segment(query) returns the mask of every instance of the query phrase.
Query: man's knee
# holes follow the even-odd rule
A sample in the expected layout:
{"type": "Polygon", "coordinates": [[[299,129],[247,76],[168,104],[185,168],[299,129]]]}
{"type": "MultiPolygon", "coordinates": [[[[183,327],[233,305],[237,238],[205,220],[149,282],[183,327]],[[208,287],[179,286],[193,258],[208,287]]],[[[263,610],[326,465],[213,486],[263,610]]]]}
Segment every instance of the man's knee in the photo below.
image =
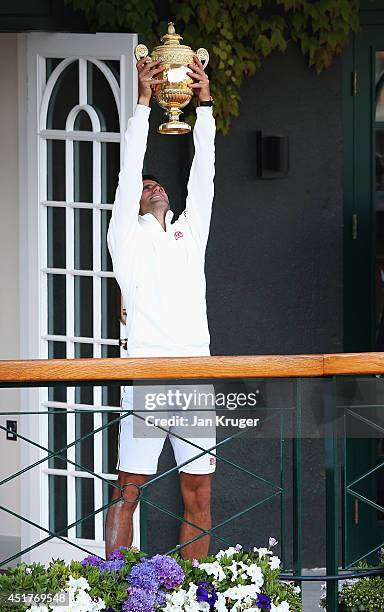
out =
{"type": "Polygon", "coordinates": [[[211,488],[211,482],[212,478],[211,475],[198,475],[183,473],[180,474],[181,488],[185,509],[194,512],[206,512],[210,510],[211,488]]]}
{"type": "Polygon", "coordinates": [[[117,482],[118,485],[121,489],[120,495],[121,499],[119,503],[125,506],[129,506],[136,505],[139,500],[141,492],[141,486],[147,482],[149,477],[145,475],[137,474],[132,474],[124,472],[119,472],[117,482]]]}

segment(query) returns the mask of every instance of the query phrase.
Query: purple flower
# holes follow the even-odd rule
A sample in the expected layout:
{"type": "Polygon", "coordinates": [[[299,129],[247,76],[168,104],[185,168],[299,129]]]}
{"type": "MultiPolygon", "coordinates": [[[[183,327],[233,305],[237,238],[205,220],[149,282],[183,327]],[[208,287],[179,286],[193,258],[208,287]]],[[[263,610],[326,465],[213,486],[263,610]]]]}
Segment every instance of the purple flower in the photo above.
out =
{"type": "Polygon", "coordinates": [[[258,593],[256,602],[255,602],[258,607],[262,610],[266,610],[270,612],[271,608],[271,598],[267,595],[260,593],[258,593]]]}
{"type": "Polygon", "coordinates": [[[109,554],[108,559],[109,560],[126,560],[122,551],[124,550],[128,550],[128,547],[122,546],[120,547],[109,554]]]}
{"type": "Polygon", "coordinates": [[[100,568],[101,574],[103,574],[106,572],[110,572],[114,571],[119,572],[121,568],[125,566],[125,562],[126,561],[117,559],[118,560],[108,560],[104,562],[100,568]]]}
{"type": "Polygon", "coordinates": [[[182,584],[185,578],[185,574],[180,566],[174,558],[164,555],[156,555],[147,563],[151,563],[154,568],[159,583],[167,589],[172,589],[182,584]]]}
{"type": "Polygon", "coordinates": [[[277,545],[278,543],[278,542],[275,538],[271,537],[269,539],[269,547],[271,548],[277,545]]]}
{"type": "Polygon", "coordinates": [[[236,544],[235,549],[238,553],[239,552],[242,550],[242,546],[240,544],[236,544]]]}
{"type": "Polygon", "coordinates": [[[214,611],[214,606],[218,598],[217,594],[213,585],[205,581],[200,581],[198,585],[196,592],[196,600],[201,601],[208,603],[210,607],[210,612],[214,611]]]}
{"type": "Polygon", "coordinates": [[[98,567],[102,566],[104,564],[104,560],[99,557],[95,555],[89,555],[89,556],[82,560],[81,564],[84,568],[87,565],[98,567]]]}
{"type": "Polygon", "coordinates": [[[133,587],[147,591],[152,593],[157,592],[160,586],[156,571],[152,564],[151,564],[150,560],[145,560],[140,563],[135,565],[131,570],[127,578],[129,584],[133,587]]]}
{"type": "Polygon", "coordinates": [[[199,565],[199,561],[197,559],[193,559],[192,562],[192,567],[197,568],[199,565]]]}
{"type": "Polygon", "coordinates": [[[125,612],[154,612],[154,607],[156,599],[156,594],[152,592],[149,592],[144,589],[135,587],[131,587],[128,599],[122,603],[122,610],[125,612]]]}

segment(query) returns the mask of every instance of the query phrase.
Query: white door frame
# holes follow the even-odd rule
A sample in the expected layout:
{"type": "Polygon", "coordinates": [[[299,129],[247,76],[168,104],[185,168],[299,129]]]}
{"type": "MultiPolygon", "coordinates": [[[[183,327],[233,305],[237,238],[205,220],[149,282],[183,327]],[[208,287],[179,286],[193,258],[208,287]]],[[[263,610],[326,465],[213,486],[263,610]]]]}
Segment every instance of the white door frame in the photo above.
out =
{"type": "MultiPolygon", "coordinates": [[[[45,83],[45,77],[42,58],[49,57],[65,58],[69,57],[86,58],[119,59],[121,63],[121,106],[120,129],[121,147],[126,123],[136,104],[137,86],[137,74],[134,68],[134,49],[138,37],[134,34],[80,34],[33,33],[18,35],[19,125],[19,166],[20,260],[20,359],[47,358],[47,341],[42,338],[45,325],[46,296],[42,290],[41,272],[45,257],[45,239],[46,225],[41,222],[41,183],[46,177],[38,177],[42,152],[40,133],[40,104],[45,83]]],[[[21,514],[38,524],[48,528],[48,510],[44,492],[47,488],[46,484],[45,463],[29,471],[21,477],[21,514]]],[[[81,559],[84,555],[81,551],[55,538],[48,543],[24,555],[23,560],[30,562],[36,560],[47,563],[53,556],[65,559],[81,559]]],[[[47,447],[45,430],[42,426],[43,419],[36,416],[20,417],[20,433],[47,447]]],[[[21,394],[21,409],[39,410],[47,389],[23,388],[21,394]]],[[[23,549],[48,536],[46,532],[21,522],[21,548],[23,549]]],[[[21,442],[21,468],[41,459],[47,454],[35,447],[21,442]]],[[[104,554],[104,543],[101,539],[93,541],[72,538],[79,544],[96,554],[104,554]]],[[[136,536],[138,536],[138,513],[136,513],[136,536]]],[[[136,546],[140,541],[135,537],[136,546]]]]}

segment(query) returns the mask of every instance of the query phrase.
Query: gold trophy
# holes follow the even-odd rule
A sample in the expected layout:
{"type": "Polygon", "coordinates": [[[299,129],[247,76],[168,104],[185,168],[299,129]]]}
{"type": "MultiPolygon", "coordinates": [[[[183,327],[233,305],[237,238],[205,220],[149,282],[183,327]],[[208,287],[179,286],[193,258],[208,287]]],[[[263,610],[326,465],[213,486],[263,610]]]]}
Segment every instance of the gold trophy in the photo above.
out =
{"type": "Polygon", "coordinates": [[[154,48],[149,58],[148,49],[144,44],[137,45],[135,49],[135,56],[138,62],[143,56],[153,61],[162,60],[163,71],[155,77],[159,79],[167,79],[166,83],[154,85],[154,96],[158,104],[165,110],[169,120],[159,126],[158,131],[162,134],[185,134],[191,131],[190,125],[179,120],[183,108],[188,105],[193,95],[193,90],[188,87],[194,81],[186,74],[189,70],[188,64],[193,63],[193,56],[197,55],[205,68],[209,60],[209,54],[206,49],[200,48],[195,52],[188,46],[179,44],[182,37],[175,32],[174,25],[171,21],[168,25],[168,32],[160,40],[164,43],[154,48]]]}

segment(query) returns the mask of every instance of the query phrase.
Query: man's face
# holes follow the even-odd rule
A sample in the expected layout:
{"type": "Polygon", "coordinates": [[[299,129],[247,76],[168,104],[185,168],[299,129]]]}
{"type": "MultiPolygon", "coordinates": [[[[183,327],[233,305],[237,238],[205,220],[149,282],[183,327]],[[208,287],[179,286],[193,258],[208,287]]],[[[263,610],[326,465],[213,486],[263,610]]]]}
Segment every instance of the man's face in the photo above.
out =
{"type": "Polygon", "coordinates": [[[143,189],[140,201],[140,214],[143,215],[147,213],[153,213],[156,211],[162,211],[165,213],[169,208],[169,202],[168,195],[160,184],[153,180],[145,179],[143,182],[143,189]]]}

